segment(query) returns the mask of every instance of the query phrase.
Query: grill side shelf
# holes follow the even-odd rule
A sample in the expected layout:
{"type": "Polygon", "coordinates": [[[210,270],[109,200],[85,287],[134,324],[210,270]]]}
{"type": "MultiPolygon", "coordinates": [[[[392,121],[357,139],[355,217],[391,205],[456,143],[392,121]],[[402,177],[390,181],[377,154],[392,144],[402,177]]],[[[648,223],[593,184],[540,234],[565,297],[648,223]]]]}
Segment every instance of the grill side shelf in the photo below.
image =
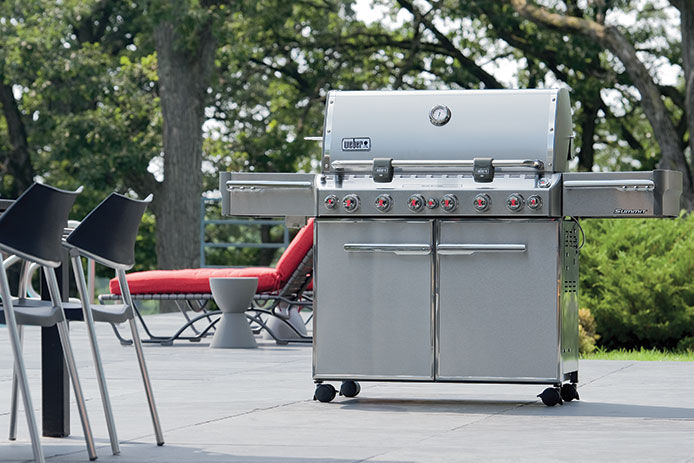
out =
{"type": "Polygon", "coordinates": [[[620,172],[591,172],[567,173],[563,175],[563,214],[567,216],[580,217],[605,217],[616,218],[639,217],[673,217],[678,215],[680,209],[679,205],[682,188],[682,176],[680,172],[668,170],[656,170],[654,171],[620,172]]]}
{"type": "Polygon", "coordinates": [[[224,173],[220,178],[220,190],[222,191],[224,211],[224,215],[234,215],[268,217],[305,217],[314,216],[316,207],[315,192],[315,174],[291,173],[224,173]]]}

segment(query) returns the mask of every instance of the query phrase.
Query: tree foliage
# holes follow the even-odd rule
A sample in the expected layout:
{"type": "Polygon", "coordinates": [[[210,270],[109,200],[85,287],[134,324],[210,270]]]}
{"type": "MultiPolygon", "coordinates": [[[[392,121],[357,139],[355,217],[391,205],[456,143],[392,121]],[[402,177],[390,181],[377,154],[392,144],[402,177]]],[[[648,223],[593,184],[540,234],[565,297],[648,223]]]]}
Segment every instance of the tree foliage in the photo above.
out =
{"type": "MultiPolygon", "coordinates": [[[[185,129],[187,137],[202,137],[201,148],[202,185],[191,179],[200,191],[216,190],[218,170],[316,171],[320,144],[303,138],[322,133],[324,98],[329,89],[495,88],[569,86],[572,95],[576,136],[577,169],[652,169],[662,163],[663,137],[654,131],[653,111],[644,101],[644,85],[599,31],[609,29],[632,47],[657,97],[649,96],[651,106],[663,103],[664,123],[675,128],[667,149],[670,157],[675,145],[685,160],[678,165],[686,171],[691,156],[694,85],[692,35],[686,26],[692,18],[691,2],[658,0],[587,2],[553,0],[529,2],[375,0],[371,5],[384,14],[356,12],[354,0],[251,1],[178,0],[145,2],[89,0],[0,2],[0,194],[13,197],[35,176],[62,187],[87,186],[73,214],[78,219],[111,190],[142,196],[154,191],[157,198],[174,197],[162,189],[168,150],[163,134],[172,115],[162,114],[161,36],[157,47],[157,30],[164,23],[173,25],[172,51],[184,60],[194,60],[207,42],[215,45],[212,66],[206,79],[189,72],[190,85],[202,90],[201,130],[185,129]],[[676,80],[660,82],[667,68],[676,80]]],[[[146,241],[151,246],[180,231],[169,223],[146,241]]],[[[280,238],[277,232],[264,227],[257,236],[270,242],[280,238]]],[[[270,252],[255,257],[268,264],[273,257],[270,252]]],[[[197,235],[185,245],[197,252],[197,235]]],[[[153,213],[165,214],[155,203],[153,213]]],[[[151,257],[142,265],[155,267],[151,257]]]]}

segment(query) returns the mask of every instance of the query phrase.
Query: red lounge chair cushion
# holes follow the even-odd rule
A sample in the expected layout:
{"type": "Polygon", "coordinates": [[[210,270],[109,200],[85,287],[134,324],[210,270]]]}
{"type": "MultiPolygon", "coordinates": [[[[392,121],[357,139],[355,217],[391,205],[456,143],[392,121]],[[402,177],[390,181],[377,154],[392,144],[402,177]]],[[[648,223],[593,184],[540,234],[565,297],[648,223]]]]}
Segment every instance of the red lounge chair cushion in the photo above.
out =
{"type": "MultiPolygon", "coordinates": [[[[246,268],[207,268],[176,270],[157,270],[138,272],[133,273],[126,276],[131,294],[169,294],[192,293],[210,293],[209,277],[258,277],[258,283],[257,292],[267,292],[279,289],[280,283],[276,269],[267,267],[248,267],[246,268]]],[[[110,290],[112,294],[120,294],[120,287],[116,278],[110,281],[110,290]]]]}
{"type": "MultiPolygon", "coordinates": [[[[268,292],[280,289],[289,279],[313,245],[313,218],[298,232],[278,261],[276,268],[260,267],[236,268],[209,268],[174,270],[155,270],[131,273],[126,276],[131,294],[174,294],[197,293],[210,293],[209,278],[214,277],[259,277],[257,292],[268,292]]],[[[112,294],[120,294],[120,289],[117,279],[113,278],[109,285],[112,294]]]]}
{"type": "Polygon", "coordinates": [[[314,218],[308,220],[307,225],[300,230],[284,252],[276,265],[276,269],[280,280],[280,285],[288,281],[292,274],[297,268],[302,260],[313,245],[313,226],[314,218]]]}

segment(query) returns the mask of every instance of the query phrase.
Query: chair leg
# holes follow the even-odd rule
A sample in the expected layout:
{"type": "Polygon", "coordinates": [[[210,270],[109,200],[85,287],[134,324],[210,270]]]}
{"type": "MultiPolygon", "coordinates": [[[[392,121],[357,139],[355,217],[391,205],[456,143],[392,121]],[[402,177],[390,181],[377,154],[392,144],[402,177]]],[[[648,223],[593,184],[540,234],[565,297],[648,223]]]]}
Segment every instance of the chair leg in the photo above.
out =
{"type": "Polygon", "coordinates": [[[59,308],[62,320],[56,324],[69,373],[72,383],[87,447],[89,459],[96,460],[97,456],[94,443],[93,436],[87,413],[85,401],[83,393],[79,379],[73,352],[70,340],[67,321],[64,313],[60,294],[54,269],[50,267],[44,267],[44,273],[48,285],[52,303],[59,308]]]}
{"type": "Polygon", "coordinates": [[[23,358],[21,345],[13,307],[6,273],[3,266],[0,272],[0,296],[3,302],[5,317],[14,356],[14,364],[19,386],[21,388],[27,422],[30,434],[33,455],[36,462],[44,463],[45,461],[41,446],[37,423],[35,417],[23,358]]]}
{"type": "MultiPolygon", "coordinates": [[[[13,365],[13,373],[11,391],[11,408],[10,415],[9,436],[9,440],[12,441],[16,440],[16,426],[18,403],[18,382],[17,369],[16,365],[13,365]]],[[[18,335],[20,346],[20,350],[22,349],[23,333],[23,325],[18,325],[18,335]]]]}
{"type": "Polygon", "coordinates": [[[117,274],[124,302],[131,310],[129,321],[132,336],[133,344],[135,348],[144,385],[154,429],[155,433],[156,442],[158,446],[164,445],[164,440],[160,422],[155,402],[151,383],[146,365],[141,341],[139,335],[134,316],[133,302],[130,294],[124,270],[118,268],[117,274]]]}
{"type": "Polygon", "coordinates": [[[105,416],[113,455],[118,455],[120,452],[117,434],[104,372],[96,336],[94,322],[91,307],[90,295],[84,276],[84,271],[80,256],[72,256],[72,262],[73,272],[82,306],[84,318],[87,328],[94,363],[105,416]]]}

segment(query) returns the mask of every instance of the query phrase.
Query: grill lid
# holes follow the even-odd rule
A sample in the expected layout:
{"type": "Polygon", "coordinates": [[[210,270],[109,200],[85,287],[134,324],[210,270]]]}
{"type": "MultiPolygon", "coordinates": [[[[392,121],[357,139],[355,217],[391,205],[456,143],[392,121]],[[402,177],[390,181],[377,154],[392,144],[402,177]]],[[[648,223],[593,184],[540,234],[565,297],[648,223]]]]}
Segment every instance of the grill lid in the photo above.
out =
{"type": "Polygon", "coordinates": [[[499,166],[520,167],[518,161],[539,162],[543,171],[560,172],[566,170],[572,134],[569,97],[567,89],[543,89],[537,90],[356,91],[330,91],[327,96],[323,146],[324,161],[323,172],[331,171],[337,166],[348,168],[376,158],[392,158],[395,166],[417,165],[421,161],[432,168],[449,166],[472,167],[472,161],[477,158],[492,158],[499,166]]]}

